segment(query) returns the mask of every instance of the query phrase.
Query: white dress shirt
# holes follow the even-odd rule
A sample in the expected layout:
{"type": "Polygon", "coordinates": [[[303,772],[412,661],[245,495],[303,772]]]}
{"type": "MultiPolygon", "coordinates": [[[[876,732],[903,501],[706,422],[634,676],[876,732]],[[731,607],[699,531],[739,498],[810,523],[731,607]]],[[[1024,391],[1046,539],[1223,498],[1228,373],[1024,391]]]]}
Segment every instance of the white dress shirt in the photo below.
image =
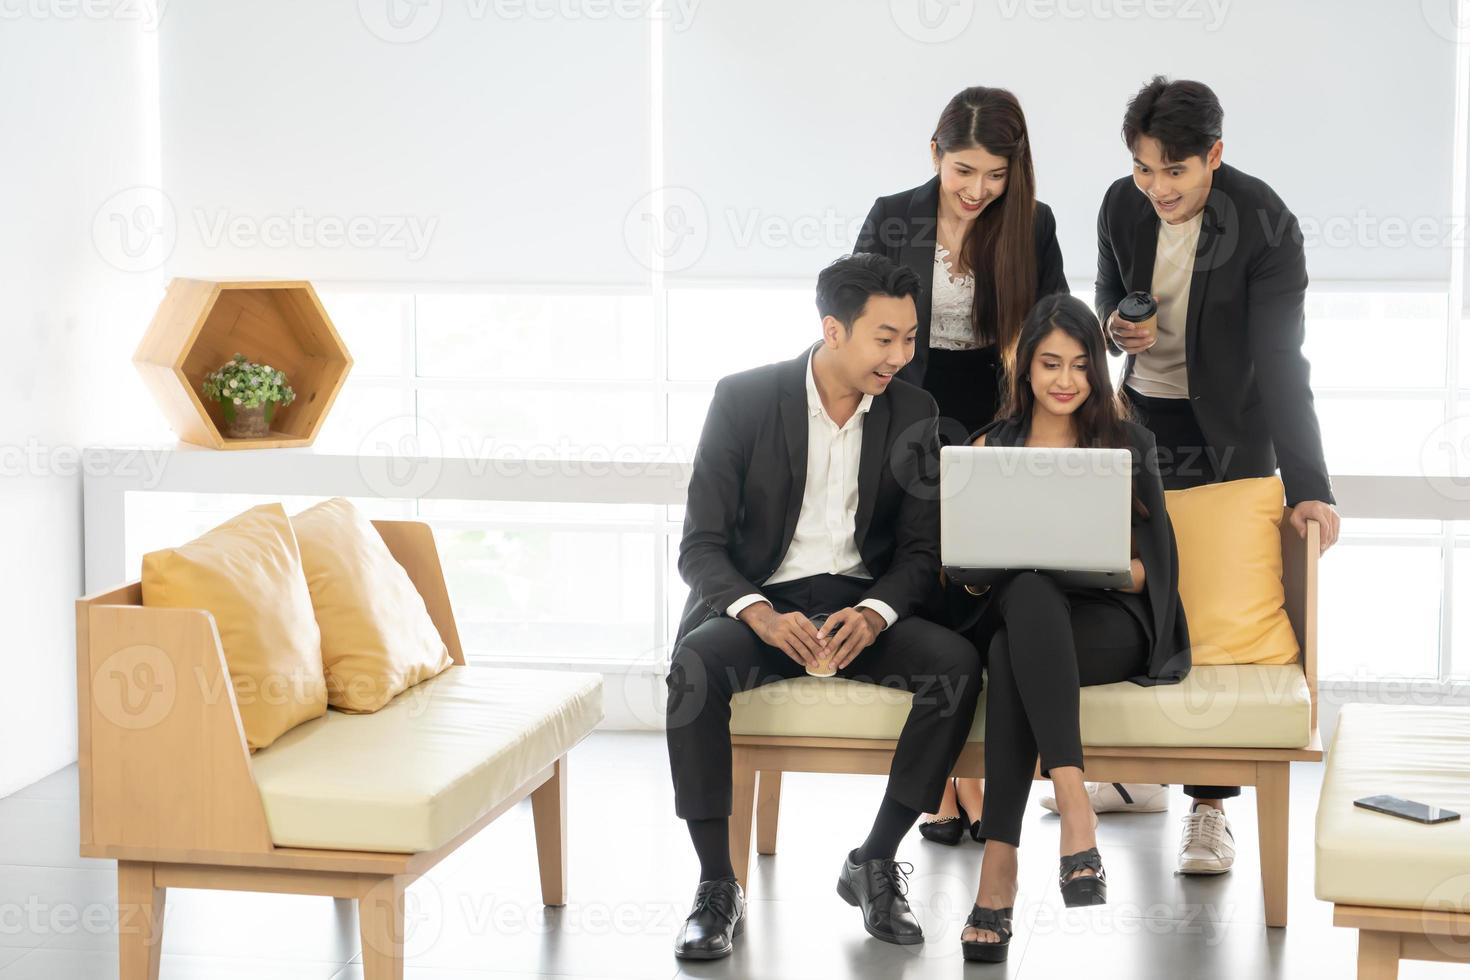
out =
{"type": "MultiPolygon", "coordinates": [[[[772,585],[817,575],[830,574],[872,579],[862,560],[855,540],[863,425],[874,396],[865,393],[854,415],[840,428],[825,410],[816,386],[812,363],[814,353],[807,358],[806,383],[808,415],[807,463],[803,500],[792,540],[778,568],[764,584],[772,585]]],[[[896,612],[882,600],[866,599],[857,604],[874,609],[890,627],[898,618],[896,612]]],[[[754,602],[770,601],[757,592],[739,598],[726,609],[732,618],[754,602]]]]}

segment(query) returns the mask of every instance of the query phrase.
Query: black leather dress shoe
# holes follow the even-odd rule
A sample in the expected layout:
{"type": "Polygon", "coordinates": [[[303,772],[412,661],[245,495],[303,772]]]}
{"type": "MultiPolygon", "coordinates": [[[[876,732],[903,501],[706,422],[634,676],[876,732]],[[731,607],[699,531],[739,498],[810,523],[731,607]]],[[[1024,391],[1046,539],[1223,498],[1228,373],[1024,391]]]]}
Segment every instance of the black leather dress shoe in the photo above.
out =
{"type": "Polygon", "coordinates": [[[719,959],[729,955],[733,949],[733,939],[743,931],[745,912],[743,891],[737,881],[727,879],[700,882],[692,910],[675,940],[675,956],[682,959],[705,960],[719,959]]]}
{"type": "Polygon", "coordinates": [[[861,863],[855,863],[855,852],[851,852],[846,858],[837,886],[838,894],[851,905],[862,907],[865,931],[876,938],[893,944],[908,945],[923,943],[922,929],[906,900],[907,875],[912,872],[912,866],[889,859],[875,859],[861,863]]]}

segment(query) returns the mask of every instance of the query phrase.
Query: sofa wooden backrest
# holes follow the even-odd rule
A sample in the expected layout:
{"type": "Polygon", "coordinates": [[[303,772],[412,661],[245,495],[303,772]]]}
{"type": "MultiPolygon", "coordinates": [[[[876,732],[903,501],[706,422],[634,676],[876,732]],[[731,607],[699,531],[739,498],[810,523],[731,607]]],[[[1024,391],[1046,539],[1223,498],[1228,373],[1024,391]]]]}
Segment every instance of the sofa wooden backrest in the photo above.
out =
{"type": "MultiPolygon", "coordinates": [[[[205,610],[143,607],[140,580],[78,599],[76,603],[80,815],[82,854],[101,857],[138,858],[151,851],[198,852],[221,857],[266,854],[273,849],[250,763],[250,756],[214,618],[205,610]]],[[[421,521],[372,522],[417,588],[455,664],[465,662],[431,527],[421,521]]]]}

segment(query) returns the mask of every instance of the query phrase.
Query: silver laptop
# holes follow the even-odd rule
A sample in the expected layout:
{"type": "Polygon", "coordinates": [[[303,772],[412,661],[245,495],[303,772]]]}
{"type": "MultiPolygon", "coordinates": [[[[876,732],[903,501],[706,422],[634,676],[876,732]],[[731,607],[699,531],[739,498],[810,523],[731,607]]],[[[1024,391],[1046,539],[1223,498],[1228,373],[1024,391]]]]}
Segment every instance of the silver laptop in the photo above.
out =
{"type": "Polygon", "coordinates": [[[1131,452],[1126,449],[1049,449],[1045,448],[945,446],[940,456],[941,560],[949,578],[966,585],[990,585],[1013,571],[1033,570],[1046,572],[1068,587],[1119,588],[1131,584],[1131,452]]]}

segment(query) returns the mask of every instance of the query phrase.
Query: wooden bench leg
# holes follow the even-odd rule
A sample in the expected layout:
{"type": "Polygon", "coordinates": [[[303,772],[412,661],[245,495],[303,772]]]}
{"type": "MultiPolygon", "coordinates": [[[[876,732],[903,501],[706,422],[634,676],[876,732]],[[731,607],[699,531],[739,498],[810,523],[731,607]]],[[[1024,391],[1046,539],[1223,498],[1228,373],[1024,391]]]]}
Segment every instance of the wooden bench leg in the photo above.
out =
{"type": "Polygon", "coordinates": [[[567,758],[564,756],[556,762],[554,775],[531,794],[533,818],[543,901],[546,906],[562,906],[565,902],[567,866],[567,758]]]}
{"type": "Polygon", "coordinates": [[[120,861],[118,865],[118,936],[121,980],[158,980],[159,976],[166,894],[166,890],[155,885],[153,863],[120,861]]]}
{"type": "Polygon", "coordinates": [[[762,855],[775,855],[776,845],[782,777],[781,770],[760,770],[757,785],[756,821],[757,852],[762,855]]]}
{"type": "Polygon", "coordinates": [[[749,750],[736,746],[732,753],[732,813],[729,823],[730,845],[732,865],[741,888],[748,891],[748,878],[757,776],[749,750]]]}
{"type": "Polygon", "coordinates": [[[405,905],[405,880],[399,877],[387,876],[378,881],[359,899],[358,910],[364,980],[403,980],[404,974],[405,905]]]}
{"type": "Polygon", "coordinates": [[[1257,763],[1256,795],[1257,799],[1260,868],[1267,926],[1284,928],[1287,924],[1289,841],[1289,793],[1290,763],[1286,762],[1257,763]]]}
{"type": "Polygon", "coordinates": [[[1360,930],[1358,940],[1358,980],[1397,980],[1400,954],[1400,937],[1398,933],[1360,930]]]}

